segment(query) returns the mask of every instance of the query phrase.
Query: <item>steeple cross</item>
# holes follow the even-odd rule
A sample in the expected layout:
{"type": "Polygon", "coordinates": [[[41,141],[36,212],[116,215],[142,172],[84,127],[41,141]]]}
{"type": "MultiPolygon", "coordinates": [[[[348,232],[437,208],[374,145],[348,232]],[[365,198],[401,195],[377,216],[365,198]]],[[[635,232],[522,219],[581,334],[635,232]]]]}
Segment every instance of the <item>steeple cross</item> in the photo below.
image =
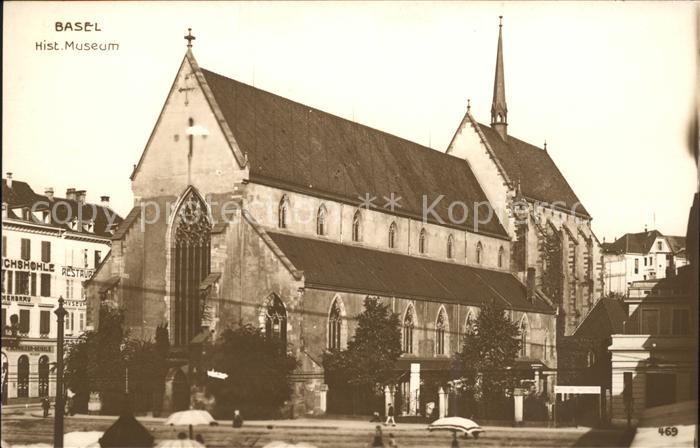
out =
{"type": "Polygon", "coordinates": [[[188,41],[187,47],[190,48],[192,47],[192,41],[196,39],[191,33],[191,28],[188,28],[188,35],[184,36],[184,39],[188,41]]]}

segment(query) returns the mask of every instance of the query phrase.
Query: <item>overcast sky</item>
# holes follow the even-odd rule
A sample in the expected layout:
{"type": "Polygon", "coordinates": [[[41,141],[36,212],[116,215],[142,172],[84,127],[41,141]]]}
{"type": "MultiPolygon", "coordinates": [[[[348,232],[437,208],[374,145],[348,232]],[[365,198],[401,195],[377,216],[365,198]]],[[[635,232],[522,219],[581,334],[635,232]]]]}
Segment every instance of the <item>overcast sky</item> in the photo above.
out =
{"type": "Polygon", "coordinates": [[[473,114],[480,121],[489,122],[499,15],[504,15],[504,50],[510,134],[539,146],[547,139],[549,152],[593,218],[597,237],[609,239],[650,226],[669,234],[685,234],[689,206],[697,184],[697,169],[687,149],[686,134],[695,95],[695,7],[692,3],[328,3],[99,3],[5,3],[3,23],[3,167],[17,179],[27,181],[39,192],[51,185],[61,197],[68,186],[87,190],[89,200],[99,201],[99,195],[111,195],[114,208],[125,216],[133,204],[129,176],[151,132],[185,51],[184,33],[191,26],[196,37],[193,50],[200,66],[283,96],[444,151],[471,100],[473,114]],[[36,50],[36,42],[69,40],[119,43],[118,52],[57,52],[36,50]],[[100,32],[55,32],[55,21],[89,21],[99,23],[100,32]]]}

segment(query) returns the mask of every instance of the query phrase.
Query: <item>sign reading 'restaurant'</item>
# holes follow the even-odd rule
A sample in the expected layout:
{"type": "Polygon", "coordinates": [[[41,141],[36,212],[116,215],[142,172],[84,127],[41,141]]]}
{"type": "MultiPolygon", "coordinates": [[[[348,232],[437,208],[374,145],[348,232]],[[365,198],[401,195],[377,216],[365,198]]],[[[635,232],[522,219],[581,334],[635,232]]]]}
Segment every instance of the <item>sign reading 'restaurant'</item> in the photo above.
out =
{"type": "MultiPolygon", "coordinates": [[[[54,263],[41,262],[19,259],[2,258],[2,268],[22,271],[43,272],[47,272],[51,273],[56,272],[57,268],[54,263]]],[[[61,275],[70,278],[76,278],[87,279],[91,278],[94,272],[94,269],[81,268],[72,266],[61,266],[60,269],[61,275]]]]}

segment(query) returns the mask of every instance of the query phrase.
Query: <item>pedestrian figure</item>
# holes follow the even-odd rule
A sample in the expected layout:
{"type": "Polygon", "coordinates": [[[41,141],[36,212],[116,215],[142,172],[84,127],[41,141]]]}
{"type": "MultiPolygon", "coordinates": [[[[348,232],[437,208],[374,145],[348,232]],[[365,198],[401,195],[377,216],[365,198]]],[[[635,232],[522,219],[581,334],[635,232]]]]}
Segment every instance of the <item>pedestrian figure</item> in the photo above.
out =
{"type": "Polygon", "coordinates": [[[459,448],[459,444],[456,431],[453,431],[453,437],[451,445],[451,448],[459,448]]]}
{"type": "Polygon", "coordinates": [[[379,423],[383,422],[382,421],[380,417],[379,412],[375,411],[374,413],[373,411],[373,416],[370,422],[379,423]]]}
{"type": "Polygon", "coordinates": [[[243,424],[243,420],[238,409],[234,410],[234,415],[232,423],[233,428],[241,428],[243,424]]]}
{"type": "Polygon", "coordinates": [[[47,397],[43,397],[41,405],[43,410],[43,417],[46,418],[48,417],[49,413],[50,405],[51,407],[49,399],[47,397]]]}
{"type": "Polygon", "coordinates": [[[385,446],[383,440],[382,430],[380,425],[377,425],[375,430],[375,434],[372,443],[371,447],[373,448],[378,447],[383,447],[385,446]]]}
{"type": "Polygon", "coordinates": [[[396,423],[394,417],[394,408],[392,404],[390,404],[388,408],[387,417],[387,418],[384,424],[387,425],[391,422],[392,426],[396,426],[396,423]]]}
{"type": "Polygon", "coordinates": [[[398,445],[394,437],[393,433],[389,433],[389,447],[396,448],[398,448],[398,445]]]}

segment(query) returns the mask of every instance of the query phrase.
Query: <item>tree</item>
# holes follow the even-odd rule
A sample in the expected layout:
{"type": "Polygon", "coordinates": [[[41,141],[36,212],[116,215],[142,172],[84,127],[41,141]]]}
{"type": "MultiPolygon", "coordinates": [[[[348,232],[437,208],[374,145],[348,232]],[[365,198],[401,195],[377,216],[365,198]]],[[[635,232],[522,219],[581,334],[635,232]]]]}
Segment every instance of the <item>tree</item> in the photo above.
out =
{"type": "Polygon", "coordinates": [[[116,413],[120,411],[124,389],[125,364],[122,353],[122,347],[126,340],[126,334],[123,328],[123,313],[120,309],[103,306],[100,310],[100,324],[97,331],[89,331],[84,333],[75,341],[69,345],[65,361],[64,377],[66,386],[72,390],[76,395],[73,401],[79,411],[86,410],[90,392],[99,392],[102,399],[102,409],[104,413],[116,413]]]}
{"type": "Polygon", "coordinates": [[[81,412],[86,412],[90,393],[99,392],[102,403],[102,414],[116,414],[122,411],[128,367],[128,385],[130,405],[134,411],[159,410],[163,392],[168,345],[166,329],[163,342],[163,326],[156,330],[156,342],[130,339],[124,328],[123,310],[105,305],[100,310],[100,324],[97,330],[85,332],[75,341],[69,345],[65,361],[64,378],[67,386],[76,394],[73,400],[74,410],[81,412]]]}
{"type": "Polygon", "coordinates": [[[510,320],[503,309],[492,304],[488,304],[482,308],[474,324],[473,330],[464,336],[462,351],[455,354],[454,360],[456,371],[462,375],[458,383],[462,384],[468,402],[477,407],[482,415],[492,416],[502,404],[506,390],[514,385],[515,379],[507,368],[513,365],[520,348],[519,336],[520,332],[518,325],[510,320]]]}
{"type": "Polygon", "coordinates": [[[298,364],[296,358],[287,352],[287,346],[279,339],[266,337],[259,329],[248,324],[237,328],[225,330],[214,344],[206,349],[203,359],[205,367],[228,375],[226,379],[209,378],[207,389],[216,399],[216,414],[229,419],[236,408],[247,418],[268,418],[278,416],[280,409],[291,396],[290,374],[296,369],[298,364]]]}
{"type": "MultiPolygon", "coordinates": [[[[353,398],[369,398],[367,394],[376,396],[381,393],[382,386],[388,384],[393,377],[395,363],[401,354],[401,334],[398,316],[390,311],[389,306],[379,302],[376,298],[369,297],[364,300],[364,311],[357,316],[358,323],[354,337],[349,341],[347,350],[333,350],[324,355],[323,363],[327,381],[332,389],[342,389],[349,385],[353,386],[351,393],[353,398]]],[[[353,412],[357,412],[357,403],[353,402],[353,412]]]]}

